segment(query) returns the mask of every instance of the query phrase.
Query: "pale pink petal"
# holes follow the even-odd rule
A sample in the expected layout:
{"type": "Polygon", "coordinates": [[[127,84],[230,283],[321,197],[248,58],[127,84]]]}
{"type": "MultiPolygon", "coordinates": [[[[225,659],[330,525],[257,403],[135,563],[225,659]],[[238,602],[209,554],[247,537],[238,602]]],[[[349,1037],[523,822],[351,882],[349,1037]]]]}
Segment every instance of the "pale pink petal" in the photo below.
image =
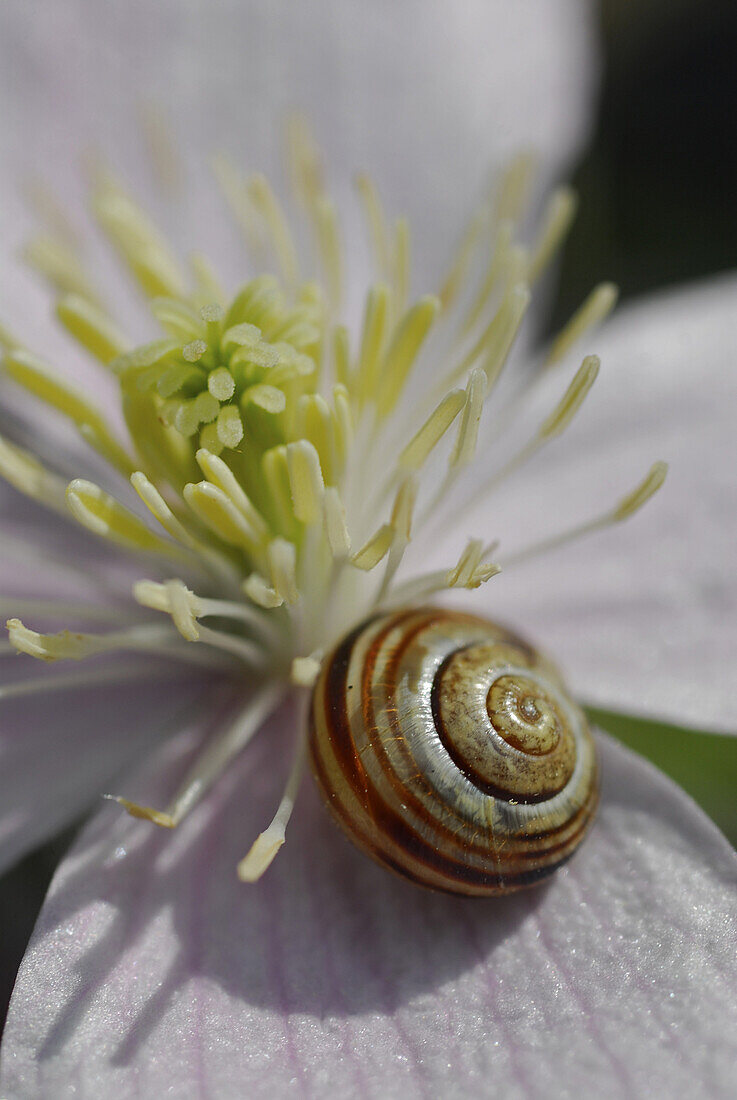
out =
{"type": "Polygon", "coordinates": [[[190,720],[203,732],[209,724],[202,705],[213,698],[213,689],[190,668],[155,658],[153,662],[121,656],[85,662],[85,667],[64,665],[63,672],[96,675],[111,671],[110,680],[51,692],[44,691],[43,677],[56,677],[62,666],[40,668],[30,657],[2,658],[0,673],[3,682],[15,683],[36,677],[42,689],[35,694],[0,700],[0,870],[92,808],[103,793],[115,789],[121,772],[190,720]],[[7,670],[9,662],[17,667],[7,670]]]}
{"type": "MultiPolygon", "coordinates": [[[[461,900],[424,893],[377,868],[347,844],[319,805],[312,785],[302,793],[286,847],[259,885],[238,884],[234,865],[273,811],[286,767],[287,725],[274,722],[174,836],[104,809],[87,829],[57,875],[19,976],[7,1026],[4,1059],[6,1096],[135,1097],[368,1097],[385,1100],[427,1097],[584,1095],[610,1098],[732,1096],[737,1028],[735,940],[735,858],[724,839],[689,799],[652,767],[603,738],[604,788],[601,814],[588,842],[548,888],[497,901],[461,900]]],[[[191,744],[187,739],[168,744],[157,784],[130,789],[160,799],[177,784],[191,744]]]]}
{"type": "MultiPolygon", "coordinates": [[[[156,654],[141,655],[118,653],[81,662],[68,661],[50,665],[7,650],[5,630],[0,638],[0,869],[89,809],[118,773],[178,726],[206,691],[206,682],[196,666],[168,661],[156,654]],[[62,677],[108,677],[86,686],[48,691],[49,682],[62,677]],[[32,682],[39,688],[31,694],[3,698],[3,688],[32,682]]],[[[0,623],[18,615],[33,629],[55,631],[72,628],[99,632],[120,629],[154,617],[133,603],[131,583],[151,566],[111,551],[103,542],[26,499],[0,482],[0,552],[4,561],[0,585],[0,623]],[[109,619],[96,617],[95,611],[108,613],[109,619]]]]}
{"type": "MultiPolygon", "coordinates": [[[[407,0],[387,8],[355,0],[260,3],[237,0],[134,2],[112,7],[89,0],[74,0],[42,11],[23,5],[3,5],[0,24],[0,95],[5,106],[0,141],[5,176],[30,164],[44,171],[65,194],[80,194],[73,175],[78,155],[94,143],[148,187],[152,176],[143,169],[135,106],[143,99],[158,101],[183,139],[189,165],[206,168],[212,151],[228,150],[241,164],[271,173],[281,170],[281,126],[285,113],[297,105],[313,119],[339,186],[346,188],[358,168],[376,173],[392,217],[408,212],[415,231],[420,269],[437,268],[490,169],[522,147],[539,149],[545,174],[559,170],[579,143],[589,121],[594,78],[591,12],[583,0],[553,0],[529,5],[486,0],[455,4],[440,0],[407,0]]],[[[202,238],[196,247],[213,250],[202,238]]]]}
{"type": "MultiPolygon", "coordinates": [[[[508,621],[533,638],[559,661],[577,695],[599,705],[662,718],[703,729],[737,732],[737,698],[733,675],[737,662],[737,573],[733,564],[737,537],[737,451],[734,424],[737,401],[737,279],[731,275],[701,286],[660,295],[621,309],[605,330],[586,339],[578,354],[598,352],[603,360],[599,378],[572,426],[455,527],[456,554],[466,533],[501,538],[498,561],[522,546],[604,512],[635,487],[656,459],[670,462],[669,478],[656,498],[628,522],[504,572],[472,596],[473,606],[508,621]]],[[[517,434],[509,432],[503,442],[511,448],[522,446],[552,409],[578,364],[574,356],[544,383],[517,434]]],[[[447,558],[454,550],[426,541],[420,548],[447,558]]],[[[495,468],[490,456],[478,478],[495,468]]]]}

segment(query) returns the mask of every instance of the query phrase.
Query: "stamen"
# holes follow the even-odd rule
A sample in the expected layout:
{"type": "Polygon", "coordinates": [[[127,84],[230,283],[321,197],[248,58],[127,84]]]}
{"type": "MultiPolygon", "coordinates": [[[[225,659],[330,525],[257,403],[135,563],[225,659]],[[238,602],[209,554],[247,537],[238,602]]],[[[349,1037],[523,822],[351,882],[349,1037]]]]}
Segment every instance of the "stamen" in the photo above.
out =
{"type": "Polygon", "coordinates": [[[65,515],[67,514],[65,495],[67,486],[63,479],[48,471],[35,456],[0,437],[0,475],[20,492],[41,504],[65,515]]]}
{"type": "Polygon", "coordinates": [[[360,404],[364,403],[376,392],[377,382],[388,320],[389,289],[386,285],[380,284],[370,289],[366,299],[362,333],[358,362],[356,382],[356,391],[360,404]]]}
{"type": "Polygon", "coordinates": [[[468,271],[473,254],[478,245],[482,229],[489,216],[488,207],[484,204],[475,211],[462,237],[444,282],[438,295],[445,311],[449,309],[456,301],[468,271]]]}
{"type": "Polygon", "coordinates": [[[128,350],[129,344],[114,324],[102,310],[88,299],[77,295],[66,295],[57,302],[56,315],[63,326],[78,343],[89,351],[93,357],[106,366],[128,350]]]}
{"type": "Polygon", "coordinates": [[[594,519],[569,529],[561,533],[531,545],[511,555],[504,564],[505,569],[548,552],[588,534],[622,521],[633,515],[660,489],[666,478],[668,467],[665,462],[659,461],[653,465],[645,478],[636,489],[621,500],[615,508],[594,519]]]}
{"type": "Polygon", "coordinates": [[[512,244],[513,226],[511,222],[507,221],[501,223],[498,227],[486,272],[476,295],[461,326],[461,330],[464,335],[469,334],[477,324],[502,276],[508,269],[510,252],[512,244]]]}
{"type": "Polygon", "coordinates": [[[293,606],[299,599],[296,575],[296,562],[297,556],[294,544],[282,538],[276,538],[269,545],[267,553],[274,591],[283,602],[293,606]]]}
{"type": "Polygon", "coordinates": [[[175,298],[183,297],[185,293],[185,281],[180,267],[168,249],[166,242],[143,212],[113,179],[109,172],[105,172],[93,198],[93,206],[99,223],[109,239],[145,294],[150,297],[165,296],[175,298]]]}
{"type": "Polygon", "coordinates": [[[603,283],[596,287],[589,295],[581,306],[554,340],[548,356],[548,363],[553,364],[561,360],[571,347],[589,331],[602,322],[614,308],[618,295],[618,289],[613,283],[603,283]]]}
{"type": "Polygon", "coordinates": [[[324,527],[327,540],[333,557],[338,561],[344,560],[349,556],[351,545],[350,536],[347,528],[345,510],[338,489],[334,487],[327,487],[323,499],[324,527]]]}
{"type": "Polygon", "coordinates": [[[305,208],[309,209],[324,192],[323,176],[324,172],[319,148],[316,143],[306,119],[297,112],[290,116],[287,125],[287,152],[292,186],[296,195],[300,198],[305,208]]]}
{"type": "Polygon", "coordinates": [[[409,604],[417,604],[450,587],[464,586],[468,588],[476,588],[502,571],[499,566],[484,559],[496,550],[498,544],[494,542],[484,545],[481,540],[471,540],[462,553],[456,566],[449,570],[438,570],[419,575],[393,588],[389,598],[383,597],[380,604],[385,607],[401,606],[409,604]]]}
{"type": "Polygon", "coordinates": [[[575,218],[578,203],[576,194],[570,187],[561,187],[553,193],[549,200],[544,213],[541,227],[530,258],[528,273],[528,278],[531,283],[535,282],[548,265],[565,238],[575,218]]]}
{"type": "Polygon", "coordinates": [[[333,203],[326,198],[320,198],[314,205],[317,241],[323,268],[325,274],[330,302],[336,311],[340,305],[343,286],[343,268],[341,244],[337,214],[333,203]]]}
{"type": "Polygon", "coordinates": [[[227,157],[220,155],[214,159],[212,167],[215,177],[248,247],[256,258],[260,257],[263,249],[259,231],[257,214],[245,180],[227,157]]]}
{"type": "Polygon", "coordinates": [[[219,401],[227,401],[232,397],[235,391],[235,381],[229,369],[225,367],[220,367],[210,373],[208,377],[208,388],[210,393],[219,401]]]}
{"type": "Polygon", "coordinates": [[[178,630],[189,641],[199,641],[199,628],[197,622],[200,618],[211,616],[230,619],[245,623],[265,645],[275,647],[282,644],[284,639],[281,631],[273,621],[267,621],[261,613],[245,603],[201,597],[185,586],[181,580],[176,579],[162,583],[146,580],[139,581],[134,585],[133,594],[138,603],[145,607],[172,615],[178,630]]]}
{"type": "MultiPolygon", "coordinates": [[[[453,519],[459,511],[466,511],[485,498],[504,480],[515,472],[539,450],[545,443],[561,434],[570,423],[582,404],[598,374],[600,361],[597,356],[588,356],[584,360],[561,400],[553,411],[546,419],[531,440],[518,451],[500,470],[493,474],[473,493],[472,497],[454,509],[450,516],[443,516],[445,523],[453,519]]],[[[429,513],[422,519],[429,518],[429,513]]]]}
{"type": "Polygon", "coordinates": [[[157,489],[142,472],[137,471],[130,478],[133,487],[143,502],[170,536],[198,556],[207,568],[211,570],[230,587],[236,582],[238,574],[231,562],[214,547],[204,544],[190,533],[173,513],[157,489]]]}
{"type": "MultiPolygon", "coordinates": [[[[409,290],[410,250],[410,239],[409,224],[405,218],[401,218],[396,221],[394,240],[392,281],[393,299],[392,303],[395,316],[399,316],[404,309],[408,298],[409,290]]],[[[441,308],[439,298],[437,308],[441,308]]]]}
{"type": "Polygon", "coordinates": [[[304,769],[307,740],[305,734],[300,734],[292,766],[283,795],[276,813],[272,821],[265,831],[261,833],[246,856],[238,865],[237,872],[240,879],[245,882],[256,882],[268,868],[285,841],[285,832],[294,807],[295,799],[304,769]]]}
{"type": "Polygon", "coordinates": [[[182,559],[182,551],[178,546],[164,541],[154,534],[131,512],[126,509],[97,485],[84,479],[73,479],[66,488],[66,501],[73,516],[81,525],[96,534],[128,549],[164,556],[176,560],[182,559]]]}
{"type": "Polygon", "coordinates": [[[374,182],[368,175],[360,174],[356,178],[355,182],[363,207],[369,231],[369,235],[374,251],[376,266],[380,276],[385,277],[389,274],[390,264],[389,257],[390,253],[388,225],[381,201],[374,182]]]}
{"type": "Polygon", "coordinates": [[[394,536],[394,529],[392,525],[384,523],[375,533],[351,559],[351,563],[357,568],[366,571],[370,571],[380,562],[390,549],[394,536]]]}
{"type": "Polygon", "coordinates": [[[380,417],[386,417],[394,408],[403,390],[411,369],[415,362],[421,347],[440,308],[440,301],[434,296],[425,296],[409,309],[399,323],[397,327],[381,368],[381,383],[376,394],[377,409],[380,417]]]}
{"type": "Polygon", "coordinates": [[[133,588],[134,599],[143,606],[170,614],[179,633],[188,641],[196,642],[201,638],[196,621],[202,612],[199,599],[195,595],[181,580],[172,580],[161,584],[149,581],[141,581],[136,583],[133,588]]]}
{"type": "Polygon", "coordinates": [[[236,448],[243,438],[244,432],[243,423],[238,408],[233,405],[222,407],[217,416],[217,435],[224,447],[231,448],[236,448]]]}
{"type": "Polygon", "coordinates": [[[165,811],[158,811],[150,807],[139,805],[119,796],[104,796],[118,803],[133,817],[146,819],[157,825],[168,828],[175,828],[201,799],[234,758],[240,754],[283,698],[285,693],[283,687],[268,681],[252,698],[236,720],[222,733],[211,740],[198,757],[165,811]]]}
{"type": "Polygon", "coordinates": [[[615,523],[626,519],[635,514],[661,487],[667,475],[668,465],[662,461],[658,461],[651,468],[644,480],[633,492],[622,499],[612,513],[612,518],[615,523]]]}
{"type": "Polygon", "coordinates": [[[219,488],[246,519],[251,529],[257,534],[259,541],[266,538],[268,531],[268,527],[264,519],[251,502],[230,468],[222,459],[201,447],[197,452],[195,457],[202,471],[208,480],[219,488]]]}
{"type": "Polygon", "coordinates": [[[172,130],[162,112],[155,104],[145,103],[139,107],[139,118],[151,165],[160,188],[166,195],[173,195],[180,191],[184,180],[184,173],[179,151],[174,140],[172,130]]]}
{"type": "Polygon", "coordinates": [[[208,481],[202,481],[198,483],[188,483],[183,490],[183,498],[198,518],[221,539],[230,545],[238,546],[257,557],[262,549],[262,529],[254,527],[246,517],[232,502],[220,488],[208,481]]]}
{"type": "Polygon", "coordinates": [[[412,472],[418,470],[423,466],[429,455],[467,403],[467,396],[465,391],[459,388],[451,391],[443,398],[403,450],[398,458],[398,467],[412,472]]]}
{"type": "Polygon", "coordinates": [[[266,178],[257,173],[249,179],[247,184],[249,197],[263,219],[285,282],[290,288],[297,284],[299,276],[296,250],[282,209],[266,178]]]}
{"type": "Polygon", "coordinates": [[[471,371],[465,395],[465,402],[455,445],[449,461],[449,468],[459,470],[469,464],[473,459],[476,448],[479,426],[488,384],[487,376],[483,370],[478,369],[471,371]]]}
{"type": "Polygon", "coordinates": [[[505,221],[516,222],[520,217],[525,208],[536,164],[534,155],[529,152],[519,154],[513,158],[503,172],[497,189],[494,214],[497,222],[505,221]]]}
{"type": "Polygon", "coordinates": [[[306,440],[301,440],[287,445],[287,456],[290,486],[294,513],[297,519],[306,524],[318,523],[322,513],[322,499],[324,491],[324,482],[318,453],[314,445],[306,440]]]}
{"type": "Polygon", "coordinates": [[[487,376],[487,392],[491,390],[499,376],[516,337],[531,297],[529,287],[524,283],[515,283],[510,287],[494,316],[471,349],[447,378],[448,383],[455,381],[461,376],[481,357],[481,366],[487,376]]]}
{"type": "Polygon", "coordinates": [[[379,604],[389,588],[400,565],[411,537],[412,517],[417,497],[418,485],[416,476],[410,474],[400,486],[396,495],[391,516],[392,540],[387,559],[384,576],[374,603],[379,604]]]}
{"type": "Polygon", "coordinates": [[[543,442],[558,436],[566,429],[581,406],[598,375],[600,364],[599,358],[593,354],[585,358],[559,404],[541,426],[538,432],[538,441],[543,442]]]}
{"type": "Polygon", "coordinates": [[[322,659],[322,650],[318,650],[305,657],[298,657],[294,658],[291,665],[290,680],[296,686],[311,689],[314,685],[320,670],[322,659]]]}
{"type": "Polygon", "coordinates": [[[336,382],[350,391],[353,385],[350,366],[350,345],[348,329],[345,325],[336,325],[333,331],[332,347],[333,351],[333,367],[336,382]]]}
{"type": "Polygon", "coordinates": [[[332,484],[336,481],[335,442],[333,432],[333,419],[330,407],[325,399],[319,394],[305,394],[298,401],[299,432],[316,450],[325,481],[332,484]]]}
{"type": "Polygon", "coordinates": [[[49,372],[44,363],[34,355],[22,349],[17,349],[8,353],[4,360],[4,368],[13,380],[34,396],[69,419],[80,429],[85,428],[87,436],[96,448],[110,463],[127,477],[134,470],[134,464],[113,435],[103,416],[86,401],[82,396],[63,384],[49,372]]]}
{"type": "Polygon", "coordinates": [[[66,244],[45,236],[39,236],[28,242],[23,251],[23,257],[26,263],[45,278],[56,292],[63,294],[74,294],[95,303],[99,300],[74,251],[66,244]]]}
{"type": "Polygon", "coordinates": [[[257,605],[265,609],[273,609],[282,606],[284,601],[272,586],[268,585],[264,578],[259,573],[251,573],[242,584],[243,592],[257,605]]]}
{"type": "Polygon", "coordinates": [[[17,618],[10,618],[6,623],[11,644],[19,652],[48,662],[63,659],[80,660],[90,656],[123,649],[132,650],[155,651],[170,644],[175,637],[169,628],[151,624],[132,627],[127,630],[98,635],[67,630],[52,634],[39,633],[28,628],[17,618]]]}
{"type": "Polygon", "coordinates": [[[203,328],[201,317],[188,303],[175,299],[162,297],[151,300],[150,307],[152,313],[163,329],[176,340],[187,344],[200,338],[203,334],[203,328]]]}
{"type": "Polygon", "coordinates": [[[76,249],[79,243],[79,235],[68,214],[52,189],[43,179],[35,177],[26,180],[22,193],[29,208],[41,222],[45,224],[51,232],[55,239],[61,240],[71,249],[76,249]]]}

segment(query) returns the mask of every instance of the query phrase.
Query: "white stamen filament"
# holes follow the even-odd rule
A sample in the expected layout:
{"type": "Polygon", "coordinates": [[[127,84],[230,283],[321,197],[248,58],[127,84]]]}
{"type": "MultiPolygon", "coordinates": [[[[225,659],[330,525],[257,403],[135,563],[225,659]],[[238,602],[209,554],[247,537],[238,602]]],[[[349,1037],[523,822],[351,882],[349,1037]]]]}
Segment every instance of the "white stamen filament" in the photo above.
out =
{"type": "Polygon", "coordinates": [[[658,461],[651,468],[644,480],[614,508],[595,518],[517,551],[504,560],[505,569],[537,557],[588,534],[600,530],[631,517],[659,490],[666,478],[668,467],[665,462],[658,461]]]}
{"type": "Polygon", "coordinates": [[[306,733],[300,732],[292,766],[283,795],[276,813],[269,826],[258,837],[247,854],[238,864],[237,873],[242,882],[256,882],[268,868],[285,841],[286,829],[294,807],[294,803],[304,769],[306,757],[307,740],[306,733]]]}
{"type": "Polygon", "coordinates": [[[122,650],[140,650],[146,652],[165,651],[165,655],[184,660],[193,659],[197,664],[200,658],[194,653],[191,658],[187,651],[181,648],[178,637],[170,628],[152,624],[146,624],[119,631],[98,635],[67,630],[53,634],[40,633],[28,628],[17,618],[9,618],[6,623],[11,643],[17,651],[44,661],[67,660],[80,660],[87,657],[122,650]]]}
{"type": "Polygon", "coordinates": [[[131,816],[145,819],[165,828],[175,828],[200,800],[226,768],[244,749],[266,720],[277,708],[286,693],[282,685],[273,681],[269,681],[252,696],[235,721],[207,744],[190,769],[178,790],[164,811],[140,805],[120,796],[106,796],[122,805],[131,816]]]}

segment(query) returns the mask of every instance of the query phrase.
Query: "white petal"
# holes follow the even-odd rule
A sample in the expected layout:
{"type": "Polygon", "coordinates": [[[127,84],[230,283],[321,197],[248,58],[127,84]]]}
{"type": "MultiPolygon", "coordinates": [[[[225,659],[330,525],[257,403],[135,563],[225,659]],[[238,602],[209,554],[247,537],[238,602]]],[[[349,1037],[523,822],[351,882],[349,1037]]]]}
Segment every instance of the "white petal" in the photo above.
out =
{"type": "MultiPolygon", "coordinates": [[[[600,376],[572,426],[460,524],[459,540],[467,533],[502,539],[498,560],[522,545],[604,512],[637,485],[657,458],[671,463],[667,481],[656,497],[630,521],[503,573],[473,596],[473,606],[501,618],[533,638],[559,661],[577,695],[605,707],[668,719],[677,724],[730,732],[737,731],[737,694],[734,690],[734,669],[737,664],[737,573],[733,565],[737,536],[737,450],[735,440],[737,321],[737,280],[732,275],[702,286],[659,296],[622,308],[604,331],[588,339],[580,352],[597,351],[602,361],[600,376]]],[[[551,407],[576,364],[571,361],[543,385],[516,443],[521,446],[551,407]]]]}
{"type": "MultiPolygon", "coordinates": [[[[282,778],[274,767],[286,748],[284,732],[274,722],[176,834],[164,834],[105,809],[89,827],[58,872],[18,979],[5,1037],[5,1089],[8,1095],[62,1096],[73,1081],[76,1097],[220,1097],[329,1096],[391,1098],[486,1095],[514,1097],[594,1095],[609,1098],[731,1096],[737,1029],[734,853],[695,805],[652,767],[604,739],[604,791],[600,817],[583,849],[546,889],[486,903],[431,895],[386,874],[350,847],[329,822],[312,789],[303,793],[285,850],[259,884],[249,888],[235,880],[234,865],[273,809],[282,778]]],[[[165,778],[152,795],[175,787],[187,745],[171,743],[166,750],[165,778]]]]}

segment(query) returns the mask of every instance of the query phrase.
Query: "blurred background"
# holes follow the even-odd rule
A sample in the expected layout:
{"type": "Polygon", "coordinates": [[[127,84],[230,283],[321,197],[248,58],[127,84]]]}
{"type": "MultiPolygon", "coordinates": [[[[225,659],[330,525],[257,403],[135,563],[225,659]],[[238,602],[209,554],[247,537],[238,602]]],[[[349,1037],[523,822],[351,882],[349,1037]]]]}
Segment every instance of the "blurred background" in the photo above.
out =
{"type": "MultiPolygon", "coordinates": [[[[565,250],[555,297],[550,304],[546,327],[552,332],[559,327],[595,283],[606,278],[619,283],[623,299],[737,266],[737,143],[734,136],[737,113],[737,4],[730,0],[602,0],[598,11],[604,72],[593,135],[573,171],[573,182],[581,196],[580,213],[565,250]]],[[[0,1020],[4,1015],[16,970],[55,865],[74,834],[74,829],[32,854],[0,881],[0,1020]]],[[[693,775],[693,743],[678,741],[679,733],[651,723],[637,733],[638,747],[656,757],[667,742],[673,776],[688,788],[737,843],[737,813],[734,808],[737,771],[734,752],[725,755],[723,739],[707,739],[712,762],[701,777],[693,775]],[[715,787],[714,774],[722,776],[722,785],[715,787]]]]}

